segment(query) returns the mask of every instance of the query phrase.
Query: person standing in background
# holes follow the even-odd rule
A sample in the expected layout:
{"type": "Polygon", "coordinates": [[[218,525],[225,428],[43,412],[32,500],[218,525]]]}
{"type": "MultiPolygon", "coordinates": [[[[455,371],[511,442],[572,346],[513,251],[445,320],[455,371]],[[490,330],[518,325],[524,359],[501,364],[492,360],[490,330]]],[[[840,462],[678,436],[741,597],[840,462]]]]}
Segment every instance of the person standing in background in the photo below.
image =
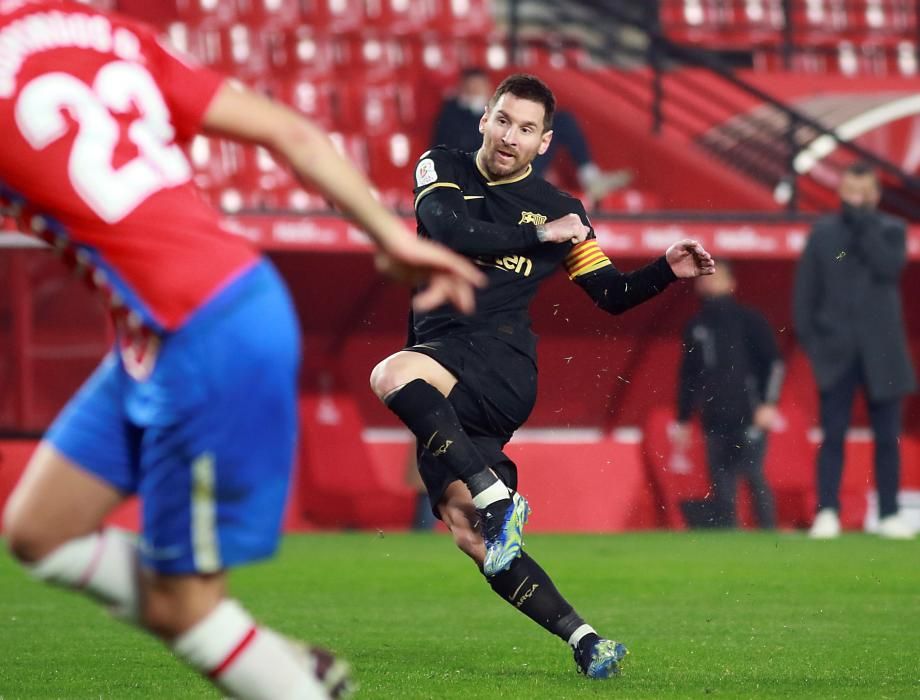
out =
{"type": "Polygon", "coordinates": [[[672,435],[677,446],[685,446],[690,437],[688,422],[695,409],[701,413],[713,492],[713,525],[721,527],[735,527],[738,478],[743,477],[750,485],[759,527],[769,530],[776,526],[773,499],[763,468],[768,433],[777,419],[776,407],[784,374],[784,366],[771,328],[761,312],[737,302],[734,297],[735,279],[729,262],[720,260],[714,275],[696,278],[696,290],[702,300],[702,309],[689,322],[684,333],[683,354],[679,375],[677,426],[672,435]]]}
{"type": "Polygon", "coordinates": [[[870,165],[858,162],[846,169],[840,184],[841,210],[816,221],[797,268],[794,293],[794,321],[798,340],[809,357],[820,394],[820,419],[824,437],[817,456],[818,511],[809,535],[815,539],[830,539],[840,535],[839,494],[843,466],[844,442],[856,389],[864,388],[875,442],[875,474],[879,506],[879,536],[910,540],[916,532],[899,513],[897,499],[900,471],[899,439],[903,398],[916,389],[916,378],[909,355],[898,285],[907,259],[905,222],[876,210],[881,197],[880,181],[870,165]]]}

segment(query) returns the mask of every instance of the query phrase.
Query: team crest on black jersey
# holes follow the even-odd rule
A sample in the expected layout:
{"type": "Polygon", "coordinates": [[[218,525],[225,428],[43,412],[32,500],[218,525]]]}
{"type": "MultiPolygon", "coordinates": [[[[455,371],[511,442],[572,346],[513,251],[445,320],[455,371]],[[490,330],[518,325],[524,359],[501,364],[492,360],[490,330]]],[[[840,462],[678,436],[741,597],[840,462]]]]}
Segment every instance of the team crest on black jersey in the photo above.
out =
{"type": "Polygon", "coordinates": [[[536,225],[544,225],[547,221],[547,216],[538,213],[522,211],[520,220],[517,225],[529,223],[536,225]]]}

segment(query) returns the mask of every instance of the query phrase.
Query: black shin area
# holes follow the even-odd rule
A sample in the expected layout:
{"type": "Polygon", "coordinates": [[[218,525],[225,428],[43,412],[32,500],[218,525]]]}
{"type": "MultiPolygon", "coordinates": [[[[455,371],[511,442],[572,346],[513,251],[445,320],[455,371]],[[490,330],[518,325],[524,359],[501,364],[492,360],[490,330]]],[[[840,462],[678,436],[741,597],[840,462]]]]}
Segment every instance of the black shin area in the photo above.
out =
{"type": "Polygon", "coordinates": [[[487,579],[491,587],[499,596],[550,632],[568,643],[570,636],[585,622],[560,593],[544,570],[526,553],[522,553],[520,557],[516,558],[508,569],[487,579]]]}
{"type": "Polygon", "coordinates": [[[387,406],[411,431],[422,445],[443,463],[450,473],[465,483],[474,497],[498,480],[487,466],[464,430],[452,405],[435,387],[422,379],[415,379],[387,396],[384,400],[387,406]]]}

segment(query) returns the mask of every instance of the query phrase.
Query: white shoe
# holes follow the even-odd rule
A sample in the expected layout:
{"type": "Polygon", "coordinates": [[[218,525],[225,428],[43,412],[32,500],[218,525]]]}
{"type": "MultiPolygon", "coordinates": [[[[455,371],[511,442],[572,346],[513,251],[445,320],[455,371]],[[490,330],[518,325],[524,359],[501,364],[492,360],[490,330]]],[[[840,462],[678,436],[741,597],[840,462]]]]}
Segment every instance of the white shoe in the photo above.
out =
{"type": "Polygon", "coordinates": [[[841,530],[840,520],[836,511],[830,508],[823,508],[817,514],[809,533],[809,537],[813,539],[833,539],[839,537],[841,530]]]}
{"type": "Polygon", "coordinates": [[[899,514],[894,514],[880,519],[878,526],[877,534],[882,538],[904,540],[913,539],[916,533],[913,527],[899,514]]]}

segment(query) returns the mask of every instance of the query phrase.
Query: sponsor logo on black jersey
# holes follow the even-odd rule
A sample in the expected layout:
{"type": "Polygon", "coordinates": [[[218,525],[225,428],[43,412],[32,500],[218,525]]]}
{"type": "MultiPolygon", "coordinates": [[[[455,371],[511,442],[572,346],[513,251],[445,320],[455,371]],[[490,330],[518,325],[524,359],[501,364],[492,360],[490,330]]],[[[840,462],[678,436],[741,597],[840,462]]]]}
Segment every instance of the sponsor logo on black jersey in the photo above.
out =
{"type": "Polygon", "coordinates": [[[521,255],[505,255],[496,257],[484,256],[477,258],[476,262],[481,265],[485,265],[495,267],[499,269],[513,272],[527,277],[531,274],[533,267],[533,263],[531,259],[521,255]]]}

